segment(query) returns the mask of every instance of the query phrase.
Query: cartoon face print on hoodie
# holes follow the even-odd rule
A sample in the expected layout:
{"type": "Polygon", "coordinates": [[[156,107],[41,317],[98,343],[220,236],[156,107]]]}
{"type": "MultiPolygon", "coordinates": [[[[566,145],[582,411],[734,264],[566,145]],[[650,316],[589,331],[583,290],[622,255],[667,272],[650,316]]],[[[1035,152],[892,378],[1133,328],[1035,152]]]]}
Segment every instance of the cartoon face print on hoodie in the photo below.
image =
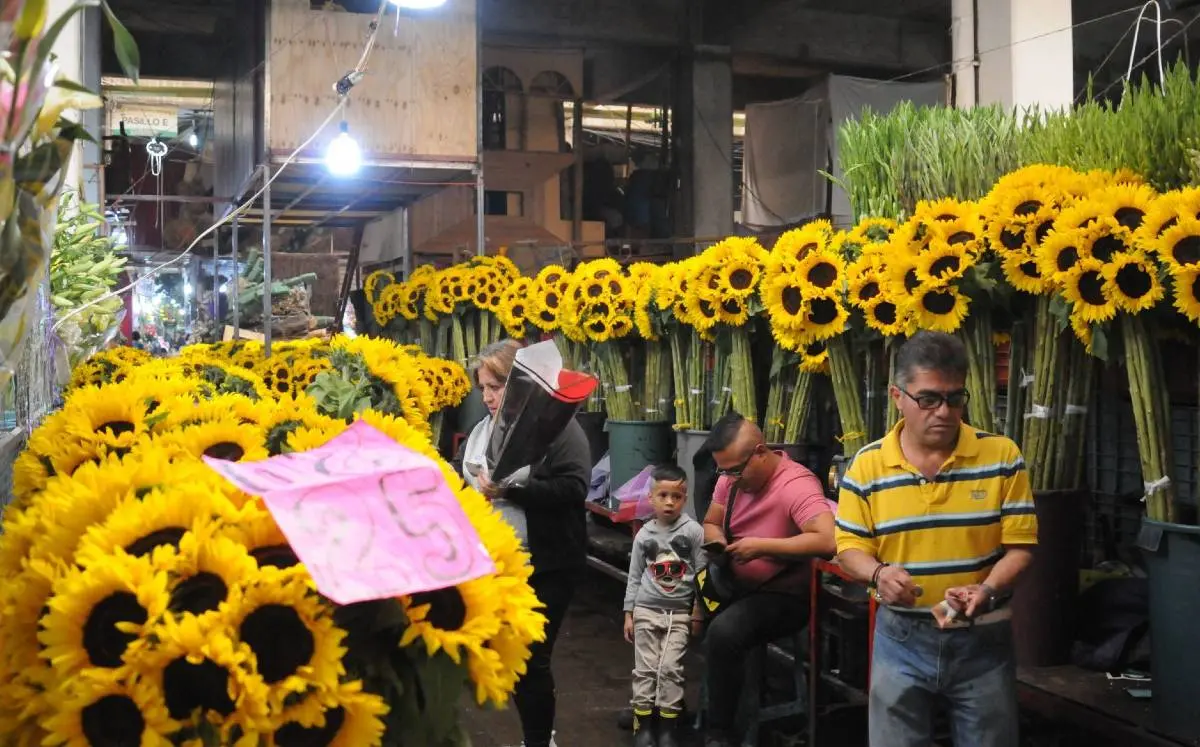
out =
{"type": "Polygon", "coordinates": [[[653,581],[663,593],[669,595],[676,591],[694,569],[690,569],[684,558],[691,556],[691,541],[686,537],[676,536],[671,538],[670,546],[661,549],[658,542],[652,539],[646,542],[644,549],[645,556],[652,559],[649,565],[650,574],[653,581]]]}

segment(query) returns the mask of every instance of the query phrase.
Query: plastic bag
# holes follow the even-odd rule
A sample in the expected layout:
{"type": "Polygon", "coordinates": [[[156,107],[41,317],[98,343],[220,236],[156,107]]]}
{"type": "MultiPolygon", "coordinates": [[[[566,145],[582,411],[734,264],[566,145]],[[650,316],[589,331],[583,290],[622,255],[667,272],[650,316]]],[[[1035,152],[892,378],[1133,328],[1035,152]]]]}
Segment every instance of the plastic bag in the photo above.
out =
{"type": "Polygon", "coordinates": [[[653,484],[652,475],[654,467],[648,466],[624,484],[614,493],[618,506],[616,520],[621,522],[639,520],[643,521],[652,516],[654,512],[650,502],[650,494],[653,484]]]}

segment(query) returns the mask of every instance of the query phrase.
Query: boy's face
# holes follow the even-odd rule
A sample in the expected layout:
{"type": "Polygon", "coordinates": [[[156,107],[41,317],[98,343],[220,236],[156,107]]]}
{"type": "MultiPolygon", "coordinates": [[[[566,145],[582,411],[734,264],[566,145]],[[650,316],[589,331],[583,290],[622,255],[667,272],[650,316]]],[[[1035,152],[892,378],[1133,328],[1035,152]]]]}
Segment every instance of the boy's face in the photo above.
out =
{"type": "Polygon", "coordinates": [[[651,504],[658,519],[667,522],[672,522],[679,517],[687,501],[686,492],[686,482],[682,481],[669,482],[665,481],[658,481],[653,484],[650,497],[651,504]]]}

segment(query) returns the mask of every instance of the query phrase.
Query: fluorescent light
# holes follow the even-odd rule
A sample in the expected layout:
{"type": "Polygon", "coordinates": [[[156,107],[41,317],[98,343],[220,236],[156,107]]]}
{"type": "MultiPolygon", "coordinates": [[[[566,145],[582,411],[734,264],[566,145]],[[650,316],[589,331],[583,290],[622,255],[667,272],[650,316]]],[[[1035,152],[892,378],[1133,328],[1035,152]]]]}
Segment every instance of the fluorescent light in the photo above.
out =
{"type": "Polygon", "coordinates": [[[199,140],[197,135],[194,130],[189,134],[188,140],[189,146],[195,149],[199,144],[199,140]]]}
{"type": "Polygon", "coordinates": [[[358,172],[362,164],[362,156],[360,148],[356,141],[349,135],[347,123],[343,121],[340,127],[341,131],[329,145],[326,154],[326,165],[331,174],[338,176],[350,176],[358,172]]]}

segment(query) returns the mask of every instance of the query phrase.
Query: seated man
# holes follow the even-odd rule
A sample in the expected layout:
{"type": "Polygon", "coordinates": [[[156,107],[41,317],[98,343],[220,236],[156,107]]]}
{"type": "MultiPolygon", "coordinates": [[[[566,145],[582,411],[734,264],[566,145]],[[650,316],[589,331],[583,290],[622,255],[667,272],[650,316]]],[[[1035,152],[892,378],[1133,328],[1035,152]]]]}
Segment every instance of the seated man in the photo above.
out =
{"type": "Polygon", "coordinates": [[[731,568],[739,590],[737,599],[723,606],[707,627],[708,726],[707,747],[726,747],[737,743],[733,730],[747,655],[755,647],[802,629],[808,620],[810,556],[830,556],[835,552],[833,504],[826,499],[820,481],[806,468],[780,452],[769,451],[760,428],[733,411],[714,425],[706,445],[714,457],[719,477],[704,523],[705,543],[721,543],[732,560],[731,568]],[[730,543],[725,535],[725,513],[732,497],[733,505],[729,526],[730,543]]]}

